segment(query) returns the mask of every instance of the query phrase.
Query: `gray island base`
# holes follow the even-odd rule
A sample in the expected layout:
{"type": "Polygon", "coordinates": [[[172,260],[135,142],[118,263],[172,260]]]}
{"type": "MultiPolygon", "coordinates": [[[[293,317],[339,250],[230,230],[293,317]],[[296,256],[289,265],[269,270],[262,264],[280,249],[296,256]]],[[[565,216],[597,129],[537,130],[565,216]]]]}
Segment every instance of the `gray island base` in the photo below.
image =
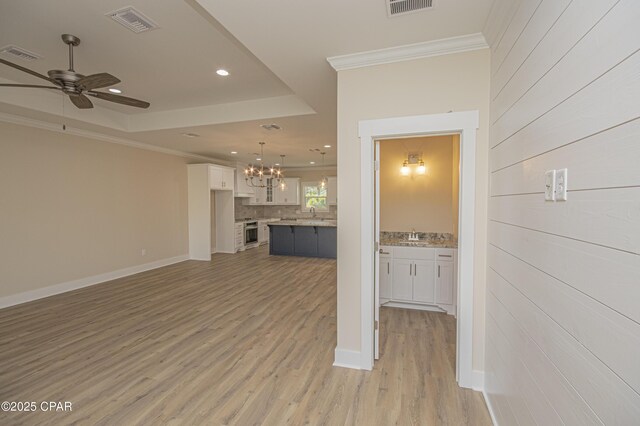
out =
{"type": "Polygon", "coordinates": [[[337,246],[336,221],[283,221],[268,223],[270,235],[269,244],[269,255],[275,255],[296,256],[326,258],[336,258],[337,250],[337,246]]]}

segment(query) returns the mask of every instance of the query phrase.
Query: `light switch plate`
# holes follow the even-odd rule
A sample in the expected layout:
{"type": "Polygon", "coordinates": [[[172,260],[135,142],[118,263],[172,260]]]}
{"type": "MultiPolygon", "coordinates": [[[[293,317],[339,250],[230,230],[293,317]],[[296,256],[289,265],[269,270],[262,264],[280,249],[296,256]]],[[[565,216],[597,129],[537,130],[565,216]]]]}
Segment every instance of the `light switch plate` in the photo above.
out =
{"type": "Polygon", "coordinates": [[[555,196],[557,201],[567,201],[567,179],[568,171],[565,167],[564,169],[560,169],[556,171],[555,186],[555,196]]]}
{"type": "Polygon", "coordinates": [[[556,174],[556,170],[550,170],[545,172],[545,201],[555,201],[556,174]]]}

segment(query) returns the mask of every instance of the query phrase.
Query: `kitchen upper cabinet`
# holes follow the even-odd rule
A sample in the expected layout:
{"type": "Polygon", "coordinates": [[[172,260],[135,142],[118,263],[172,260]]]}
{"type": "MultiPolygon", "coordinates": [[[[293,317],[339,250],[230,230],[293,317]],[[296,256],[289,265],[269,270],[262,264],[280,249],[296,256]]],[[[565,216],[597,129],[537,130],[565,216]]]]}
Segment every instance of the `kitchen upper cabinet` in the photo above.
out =
{"type": "Polygon", "coordinates": [[[327,194],[327,201],[328,205],[337,205],[337,177],[328,177],[327,194]]]}
{"type": "Polygon", "coordinates": [[[300,178],[285,178],[286,188],[283,192],[275,181],[273,182],[273,186],[271,186],[271,179],[265,179],[268,186],[261,188],[253,188],[254,192],[254,195],[244,199],[243,202],[244,205],[298,205],[300,202],[299,194],[300,190],[300,178]]]}
{"type": "Polygon", "coordinates": [[[296,205],[300,204],[300,178],[285,178],[286,186],[284,191],[277,187],[273,189],[274,193],[275,200],[273,204],[282,205],[296,205]]]}
{"type": "Polygon", "coordinates": [[[249,186],[246,181],[244,169],[241,165],[238,165],[235,171],[235,184],[234,188],[235,190],[236,196],[243,197],[250,197],[255,195],[254,188],[249,186]]]}
{"type": "Polygon", "coordinates": [[[209,185],[211,190],[233,190],[235,185],[234,180],[234,169],[226,167],[221,166],[209,165],[209,185]]]}

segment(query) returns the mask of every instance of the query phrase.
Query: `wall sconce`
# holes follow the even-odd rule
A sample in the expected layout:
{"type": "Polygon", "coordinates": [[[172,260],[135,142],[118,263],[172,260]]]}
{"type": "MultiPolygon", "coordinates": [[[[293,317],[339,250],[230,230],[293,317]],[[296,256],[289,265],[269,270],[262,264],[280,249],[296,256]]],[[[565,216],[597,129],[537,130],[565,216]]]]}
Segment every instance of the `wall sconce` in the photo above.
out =
{"type": "Polygon", "coordinates": [[[426,174],[426,167],[421,157],[418,153],[409,153],[407,160],[403,160],[402,166],[400,170],[402,176],[408,176],[411,174],[411,170],[410,165],[417,165],[416,172],[418,175],[422,175],[426,174]]]}
{"type": "Polygon", "coordinates": [[[400,172],[401,170],[401,175],[406,176],[407,176],[410,174],[410,170],[407,159],[403,162],[400,172]]]}

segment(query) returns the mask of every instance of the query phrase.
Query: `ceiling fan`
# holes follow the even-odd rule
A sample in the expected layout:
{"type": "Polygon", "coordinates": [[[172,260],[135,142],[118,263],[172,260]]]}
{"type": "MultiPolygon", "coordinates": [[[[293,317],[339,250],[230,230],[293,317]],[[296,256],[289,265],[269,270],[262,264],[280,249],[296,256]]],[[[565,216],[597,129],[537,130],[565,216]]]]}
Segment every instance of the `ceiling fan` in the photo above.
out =
{"type": "Polygon", "coordinates": [[[45,80],[56,86],[50,86],[23,84],[0,84],[0,87],[12,87],[39,88],[59,90],[66,94],[74,105],[81,109],[93,108],[93,104],[87,95],[100,99],[125,105],[141,108],[148,108],[150,103],[140,100],[114,94],[95,91],[94,89],[104,88],[110,86],[120,83],[121,80],[107,73],[100,73],[87,76],[78,73],[74,70],[73,55],[73,47],[77,46],[81,43],[78,37],[68,34],[62,34],[62,41],[69,46],[69,70],[52,70],[48,71],[48,77],[44,75],[0,58],[0,62],[14,68],[45,80]]]}

